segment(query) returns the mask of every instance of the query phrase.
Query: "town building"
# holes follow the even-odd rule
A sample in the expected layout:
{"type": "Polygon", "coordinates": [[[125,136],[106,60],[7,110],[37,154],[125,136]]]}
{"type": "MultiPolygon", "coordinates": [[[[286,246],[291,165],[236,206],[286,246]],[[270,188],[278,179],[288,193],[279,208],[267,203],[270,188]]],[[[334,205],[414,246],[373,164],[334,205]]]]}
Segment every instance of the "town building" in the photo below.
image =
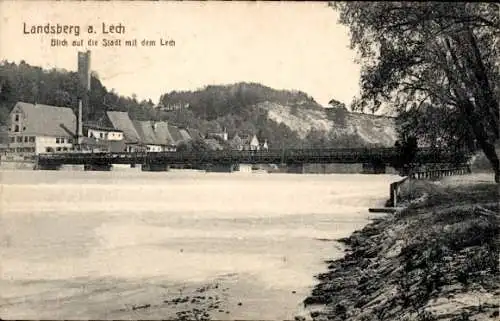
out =
{"type": "Polygon", "coordinates": [[[241,138],[238,134],[234,134],[236,135],[231,139],[229,143],[232,149],[241,151],[244,150],[256,151],[260,150],[261,146],[260,147],[259,141],[256,135],[241,136],[241,138]]]}
{"type": "Polygon", "coordinates": [[[158,110],[167,112],[176,111],[189,108],[191,106],[187,103],[183,103],[179,102],[178,103],[174,103],[165,105],[161,104],[157,105],[156,107],[158,110]]]}
{"type": "Polygon", "coordinates": [[[109,127],[99,126],[101,125],[92,124],[86,123],[88,124],[83,124],[83,136],[80,141],[78,148],[83,151],[98,152],[123,152],[126,150],[126,146],[124,140],[122,131],[109,127]]]}
{"type": "Polygon", "coordinates": [[[267,139],[265,139],[261,146],[261,150],[267,151],[269,148],[268,144],[267,139]]]}
{"type": "Polygon", "coordinates": [[[9,116],[8,130],[9,144],[9,152],[24,156],[34,155],[47,152],[62,152],[72,150],[76,132],[77,122],[76,117],[72,109],[68,107],[61,107],[39,104],[34,104],[23,102],[17,102],[9,116]]]}
{"type": "Polygon", "coordinates": [[[90,124],[83,124],[83,133],[85,137],[94,138],[98,140],[115,141],[119,141],[124,139],[122,131],[114,128],[90,124]]]}
{"type": "Polygon", "coordinates": [[[259,151],[260,147],[259,141],[256,135],[248,135],[250,136],[246,136],[242,137],[243,146],[243,150],[259,151]]]}
{"type": "Polygon", "coordinates": [[[143,121],[132,121],[140,137],[141,143],[146,146],[146,151],[151,152],[176,151],[176,146],[169,131],[169,127],[167,122],[143,121]]]}
{"type": "Polygon", "coordinates": [[[125,146],[124,151],[128,152],[132,152],[145,151],[147,147],[141,142],[141,138],[134,125],[127,112],[111,111],[107,111],[106,115],[115,130],[120,130],[123,134],[123,139],[125,146]]]}

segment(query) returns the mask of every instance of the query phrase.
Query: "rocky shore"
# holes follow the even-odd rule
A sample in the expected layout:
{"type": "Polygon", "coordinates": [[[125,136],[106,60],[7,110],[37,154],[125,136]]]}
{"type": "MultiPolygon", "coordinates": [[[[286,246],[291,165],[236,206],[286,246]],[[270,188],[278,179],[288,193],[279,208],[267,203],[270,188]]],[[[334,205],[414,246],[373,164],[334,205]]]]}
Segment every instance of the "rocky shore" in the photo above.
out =
{"type": "Polygon", "coordinates": [[[304,302],[306,306],[319,308],[310,314],[314,320],[465,320],[499,320],[500,285],[499,268],[499,225],[498,186],[491,182],[481,182],[452,184],[411,180],[404,184],[401,201],[405,203],[404,209],[395,214],[376,220],[361,230],[340,241],[346,245],[346,255],[341,259],[327,262],[328,272],[318,275],[319,283],[304,302]]]}

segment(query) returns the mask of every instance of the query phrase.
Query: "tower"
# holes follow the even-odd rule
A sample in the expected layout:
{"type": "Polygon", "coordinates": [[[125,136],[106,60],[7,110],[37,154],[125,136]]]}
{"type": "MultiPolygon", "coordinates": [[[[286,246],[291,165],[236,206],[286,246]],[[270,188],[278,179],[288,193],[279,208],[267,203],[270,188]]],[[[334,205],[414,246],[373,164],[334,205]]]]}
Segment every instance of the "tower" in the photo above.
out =
{"type": "Polygon", "coordinates": [[[85,52],[78,52],[78,75],[79,79],[78,102],[77,129],[76,137],[77,139],[77,144],[81,144],[81,140],[83,135],[83,109],[88,113],[90,108],[89,103],[89,98],[91,87],[91,81],[90,56],[91,54],[89,50],[85,52]]]}

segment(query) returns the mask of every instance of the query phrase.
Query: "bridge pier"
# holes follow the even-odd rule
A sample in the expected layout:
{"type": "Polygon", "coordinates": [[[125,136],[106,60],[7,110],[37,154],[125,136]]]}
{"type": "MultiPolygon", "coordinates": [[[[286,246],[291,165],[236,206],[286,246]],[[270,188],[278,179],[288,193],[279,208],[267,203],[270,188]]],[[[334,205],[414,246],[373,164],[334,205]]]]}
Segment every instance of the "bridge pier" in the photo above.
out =
{"type": "Polygon", "coordinates": [[[376,162],[372,163],[363,163],[363,169],[362,173],[365,174],[385,174],[386,172],[386,165],[382,163],[376,162]]]}
{"type": "Polygon", "coordinates": [[[235,171],[244,172],[249,173],[247,172],[252,172],[252,165],[250,164],[236,164],[235,169],[235,171]]]}
{"type": "Polygon", "coordinates": [[[39,163],[35,165],[34,169],[37,170],[60,170],[62,166],[63,165],[53,164],[39,164],[39,163]]]}
{"type": "Polygon", "coordinates": [[[169,171],[169,169],[170,169],[168,164],[147,163],[142,165],[142,171],[159,172],[169,171]]]}
{"type": "Polygon", "coordinates": [[[112,164],[85,164],[84,166],[84,170],[87,171],[111,171],[112,168],[112,164]]]}
{"type": "Polygon", "coordinates": [[[286,170],[287,173],[302,174],[304,173],[304,165],[302,164],[288,164],[286,170]]]}
{"type": "Polygon", "coordinates": [[[206,171],[209,172],[232,173],[230,172],[237,171],[238,171],[240,166],[239,164],[211,164],[206,167],[206,171]]]}

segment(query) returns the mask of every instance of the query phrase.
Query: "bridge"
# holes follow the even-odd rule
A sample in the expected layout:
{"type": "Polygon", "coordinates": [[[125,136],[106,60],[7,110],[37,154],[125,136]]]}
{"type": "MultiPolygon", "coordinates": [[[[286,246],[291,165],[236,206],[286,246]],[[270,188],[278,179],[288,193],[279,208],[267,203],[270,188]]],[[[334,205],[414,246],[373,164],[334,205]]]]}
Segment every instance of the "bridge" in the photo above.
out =
{"type": "MultiPolygon", "coordinates": [[[[84,165],[89,168],[104,169],[115,164],[127,164],[133,166],[139,164],[147,168],[161,170],[165,167],[176,165],[183,165],[198,166],[209,165],[228,166],[236,164],[286,164],[290,166],[308,164],[323,164],[332,163],[355,164],[369,164],[375,167],[396,166],[401,158],[401,152],[395,148],[343,148],[339,149],[292,149],[257,151],[234,151],[230,150],[218,151],[190,151],[168,152],[129,152],[115,153],[103,152],[97,153],[81,152],[59,153],[46,153],[38,155],[36,160],[38,169],[56,169],[63,165],[84,165]]],[[[417,152],[413,162],[421,164],[430,163],[437,164],[464,163],[463,155],[448,153],[437,150],[422,149],[417,152]]]]}

